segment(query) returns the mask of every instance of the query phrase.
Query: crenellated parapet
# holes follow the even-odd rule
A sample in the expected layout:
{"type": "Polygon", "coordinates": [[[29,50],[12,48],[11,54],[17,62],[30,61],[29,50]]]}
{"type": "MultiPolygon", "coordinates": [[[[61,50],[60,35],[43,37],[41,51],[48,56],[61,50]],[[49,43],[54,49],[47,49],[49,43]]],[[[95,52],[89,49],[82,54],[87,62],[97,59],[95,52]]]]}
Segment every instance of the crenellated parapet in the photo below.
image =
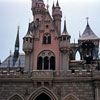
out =
{"type": "Polygon", "coordinates": [[[99,78],[100,74],[100,71],[85,70],[70,70],[66,71],[66,73],[62,70],[63,71],[59,71],[58,73],[55,72],[50,70],[46,71],[47,70],[41,71],[33,71],[30,73],[25,72],[24,69],[19,67],[19,68],[12,69],[6,68],[8,69],[1,69],[0,67],[0,78],[1,80],[4,76],[5,80],[7,78],[13,79],[14,78],[31,78],[33,80],[54,80],[58,78],[60,78],[57,80],[63,79],[65,80],[70,79],[70,80],[74,79],[76,80],[80,79],[84,80],[82,79],[86,80],[84,79],[95,80],[99,80],[100,82],[100,76],[99,78]]]}

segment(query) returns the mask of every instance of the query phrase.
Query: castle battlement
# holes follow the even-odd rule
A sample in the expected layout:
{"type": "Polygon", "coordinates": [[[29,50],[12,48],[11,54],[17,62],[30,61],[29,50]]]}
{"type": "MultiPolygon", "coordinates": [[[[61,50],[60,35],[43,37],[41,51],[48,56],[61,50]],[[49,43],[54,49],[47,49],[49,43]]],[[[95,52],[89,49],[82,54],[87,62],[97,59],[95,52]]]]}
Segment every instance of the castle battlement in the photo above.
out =
{"type": "Polygon", "coordinates": [[[61,78],[59,77],[63,78],[61,77],[66,78],[70,77],[68,78],[77,77],[91,77],[91,78],[100,76],[100,71],[95,71],[97,70],[93,71],[91,69],[89,70],[76,70],[72,71],[74,70],[69,70],[65,73],[63,70],[58,72],[57,72],[50,70],[39,70],[33,71],[29,73],[25,72],[23,68],[19,67],[17,68],[0,68],[0,78],[4,77],[7,78],[19,78],[32,77],[32,79],[48,79],[46,80],[56,78],[58,77],[61,78]]]}

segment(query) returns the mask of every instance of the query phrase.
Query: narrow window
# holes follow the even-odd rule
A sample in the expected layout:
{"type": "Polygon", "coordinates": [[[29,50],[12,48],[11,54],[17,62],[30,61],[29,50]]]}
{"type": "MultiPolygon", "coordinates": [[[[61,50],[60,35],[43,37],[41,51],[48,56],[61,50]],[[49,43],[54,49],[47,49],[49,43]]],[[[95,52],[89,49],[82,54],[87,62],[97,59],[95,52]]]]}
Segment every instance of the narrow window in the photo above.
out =
{"type": "Polygon", "coordinates": [[[37,68],[38,70],[42,70],[42,63],[43,61],[42,57],[38,57],[37,64],[37,68]]]}
{"type": "Polygon", "coordinates": [[[63,41],[67,40],[66,39],[66,37],[63,37],[63,41]]]}
{"type": "Polygon", "coordinates": [[[26,38],[26,42],[28,42],[28,38],[26,38]]]}
{"type": "Polygon", "coordinates": [[[48,44],[51,44],[51,36],[48,36],[48,44]]]}
{"type": "Polygon", "coordinates": [[[48,57],[45,57],[44,60],[44,70],[50,69],[49,68],[49,61],[48,57]]]}
{"type": "Polygon", "coordinates": [[[30,37],[30,42],[31,44],[32,40],[30,37]]]}
{"type": "Polygon", "coordinates": [[[55,70],[55,57],[52,56],[50,59],[50,68],[51,70],[55,70]]]}
{"type": "Polygon", "coordinates": [[[46,44],[46,36],[43,36],[43,44],[46,44]]]}

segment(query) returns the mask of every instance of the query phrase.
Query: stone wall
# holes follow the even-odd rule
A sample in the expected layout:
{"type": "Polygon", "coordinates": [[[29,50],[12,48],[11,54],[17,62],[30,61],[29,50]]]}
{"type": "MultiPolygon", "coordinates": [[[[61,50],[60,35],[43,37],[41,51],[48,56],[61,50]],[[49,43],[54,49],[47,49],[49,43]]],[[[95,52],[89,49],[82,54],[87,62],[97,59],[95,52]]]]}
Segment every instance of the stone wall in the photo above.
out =
{"type": "MultiPolygon", "coordinates": [[[[48,77],[40,78],[40,74],[39,77],[34,78],[35,75],[34,76],[32,72],[31,76],[30,74],[22,74],[14,76],[6,76],[4,75],[0,76],[0,100],[6,100],[12,96],[16,94],[20,95],[25,100],[32,100],[28,98],[33,94],[34,96],[34,92],[37,91],[41,91],[41,89],[44,89],[44,92],[47,88],[48,92],[48,93],[52,94],[57,98],[58,98],[57,100],[64,100],[64,98],[68,95],[75,96],[81,100],[95,100],[95,96],[94,84],[93,84],[95,80],[92,79],[91,75],[85,76],[87,75],[83,76],[81,74],[81,76],[73,74],[69,76],[68,75],[64,76],[65,75],[61,76],[60,77],[60,73],[55,73],[57,74],[47,71],[45,74],[47,73],[49,77],[48,77]]],[[[35,71],[35,73],[34,74],[40,73],[35,71]]],[[[42,77],[42,75],[41,73],[41,77],[42,77]]],[[[79,99],[74,99],[77,100],[79,99]]],[[[43,75],[44,77],[44,73],[43,75]]],[[[57,99],[53,99],[55,100],[57,99]]]]}

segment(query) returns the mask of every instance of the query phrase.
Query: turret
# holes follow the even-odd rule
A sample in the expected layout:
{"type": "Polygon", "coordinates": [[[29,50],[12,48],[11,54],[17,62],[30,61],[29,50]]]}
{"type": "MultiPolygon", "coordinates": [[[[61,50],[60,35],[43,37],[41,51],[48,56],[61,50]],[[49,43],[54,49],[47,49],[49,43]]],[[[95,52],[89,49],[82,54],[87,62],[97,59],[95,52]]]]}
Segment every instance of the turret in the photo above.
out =
{"type": "Polygon", "coordinates": [[[18,29],[16,38],[15,47],[13,59],[13,66],[15,66],[15,64],[18,58],[19,54],[19,26],[18,29]]]}
{"type": "Polygon", "coordinates": [[[32,35],[30,31],[30,22],[29,25],[28,31],[26,35],[23,39],[23,50],[25,53],[25,71],[28,72],[32,71],[32,65],[31,60],[31,56],[33,49],[33,39],[32,35]]]}
{"type": "Polygon", "coordinates": [[[53,2],[53,5],[52,10],[52,14],[54,21],[55,24],[57,28],[59,33],[61,34],[61,24],[62,12],[60,7],[59,4],[58,0],[57,0],[56,7],[55,7],[53,2]]]}
{"type": "Polygon", "coordinates": [[[32,0],[32,8],[31,9],[34,17],[34,21],[38,21],[36,20],[41,21],[44,15],[46,10],[45,9],[45,5],[43,0],[32,0]]]}
{"type": "Polygon", "coordinates": [[[68,69],[69,71],[69,57],[70,43],[70,38],[71,38],[67,31],[66,26],[66,19],[64,22],[64,29],[62,34],[60,38],[60,70],[64,70],[66,72],[68,69]]]}
{"type": "Polygon", "coordinates": [[[65,53],[68,51],[69,51],[70,47],[70,36],[67,31],[66,26],[66,19],[64,22],[64,29],[62,34],[60,38],[61,39],[60,44],[60,50],[65,53]]]}
{"type": "Polygon", "coordinates": [[[82,37],[81,35],[78,41],[80,48],[81,46],[81,50],[80,50],[82,55],[82,59],[86,60],[86,63],[91,63],[89,62],[93,59],[96,59],[98,57],[99,47],[99,42],[100,40],[95,34],[90,27],[88,20],[88,17],[87,20],[87,24],[85,29],[82,35],[82,37]]]}
{"type": "Polygon", "coordinates": [[[32,34],[30,32],[30,22],[29,25],[28,31],[26,35],[23,39],[23,50],[25,53],[30,52],[32,52],[33,49],[32,45],[33,41],[32,34]]]}

